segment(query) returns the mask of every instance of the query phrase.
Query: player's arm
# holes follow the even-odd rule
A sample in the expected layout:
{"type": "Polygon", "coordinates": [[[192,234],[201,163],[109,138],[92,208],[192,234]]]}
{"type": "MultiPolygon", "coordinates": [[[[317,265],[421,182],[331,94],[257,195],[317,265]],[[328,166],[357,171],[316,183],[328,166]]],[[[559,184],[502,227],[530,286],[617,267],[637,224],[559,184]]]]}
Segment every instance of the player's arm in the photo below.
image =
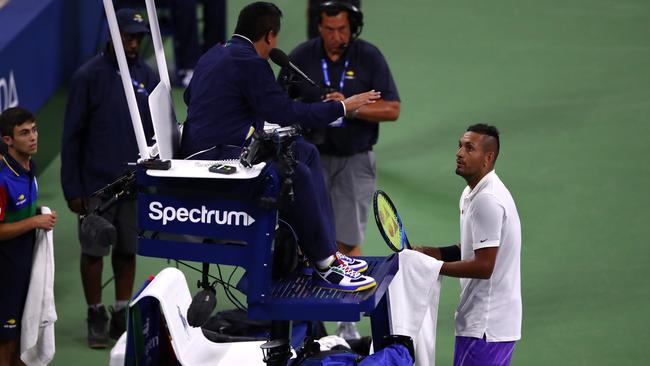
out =
{"type": "Polygon", "coordinates": [[[471,260],[460,261],[460,247],[457,245],[446,247],[430,247],[418,246],[413,249],[436,259],[444,261],[440,273],[443,275],[454,277],[486,279],[490,278],[494,268],[498,247],[492,247],[482,248],[474,251],[474,258],[471,260]]]}
{"type": "Polygon", "coordinates": [[[486,247],[474,251],[474,258],[471,260],[467,260],[443,263],[440,273],[447,276],[467,278],[488,279],[491,277],[495,265],[498,249],[498,247],[486,247]]]}
{"type": "Polygon", "coordinates": [[[440,273],[447,276],[467,278],[489,279],[493,272],[501,239],[500,233],[505,212],[502,206],[490,195],[476,196],[474,203],[477,207],[472,213],[472,217],[467,219],[472,220],[473,233],[475,238],[483,238],[472,244],[474,255],[471,259],[461,260],[461,251],[459,246],[433,248],[427,247],[415,249],[423,253],[444,261],[440,273]]]}
{"type": "Polygon", "coordinates": [[[460,248],[460,244],[450,246],[442,247],[413,246],[413,250],[417,251],[441,261],[449,262],[458,261],[461,259],[460,248]]]}
{"type": "Polygon", "coordinates": [[[48,230],[52,230],[56,222],[56,212],[51,214],[43,214],[37,215],[12,223],[0,223],[0,241],[12,239],[37,228],[48,230]]]}

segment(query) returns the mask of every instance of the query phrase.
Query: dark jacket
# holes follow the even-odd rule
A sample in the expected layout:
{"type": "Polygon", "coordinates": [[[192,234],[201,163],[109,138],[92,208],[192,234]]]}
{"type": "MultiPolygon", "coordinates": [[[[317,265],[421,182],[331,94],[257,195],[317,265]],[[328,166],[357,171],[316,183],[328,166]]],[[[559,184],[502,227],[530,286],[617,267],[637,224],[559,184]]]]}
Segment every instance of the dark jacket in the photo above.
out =
{"type": "MultiPolygon", "coordinates": [[[[64,195],[67,200],[88,196],[113,181],[128,170],[127,163],[136,161],[139,157],[137,145],[129,111],[116,60],[106,52],[102,52],[81,66],[73,76],[70,87],[61,146],[61,179],[64,195]]],[[[143,62],[137,61],[129,67],[144,130],[148,140],[154,135],[148,105],[148,95],[159,82],[158,76],[143,62]]]]}
{"type": "Polygon", "coordinates": [[[197,152],[213,147],[230,145],[241,147],[247,143],[245,139],[251,127],[260,130],[265,121],[285,126],[297,123],[307,127],[323,126],[343,115],[343,105],[338,102],[308,104],[291,100],[286,93],[277,83],[268,61],[259,57],[251,43],[245,39],[235,36],[224,47],[214,46],[200,59],[194,71],[194,75],[184,96],[188,109],[188,116],[184,126],[181,148],[181,156],[186,157],[197,152]]]}

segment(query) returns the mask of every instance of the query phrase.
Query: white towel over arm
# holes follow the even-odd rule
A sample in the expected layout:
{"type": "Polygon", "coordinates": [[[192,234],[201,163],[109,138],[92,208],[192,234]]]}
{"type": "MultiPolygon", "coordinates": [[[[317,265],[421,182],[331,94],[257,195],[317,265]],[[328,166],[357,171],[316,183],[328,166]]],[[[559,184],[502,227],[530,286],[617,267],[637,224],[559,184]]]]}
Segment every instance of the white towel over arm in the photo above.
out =
{"type": "Polygon", "coordinates": [[[399,270],[390,284],[388,290],[391,320],[391,330],[392,334],[412,336],[414,342],[416,359],[414,365],[431,366],[435,365],[435,352],[436,330],[441,280],[439,273],[443,262],[415,251],[405,250],[399,253],[399,270]]]}
{"type": "MultiPolygon", "coordinates": [[[[29,287],[21,324],[21,336],[20,357],[23,362],[30,366],[47,365],[53,358],[55,351],[55,345],[54,324],[57,319],[53,293],[54,271],[53,231],[37,229],[32,269],[29,287]]],[[[44,214],[52,213],[50,208],[42,207],[40,211],[44,214]]]]}

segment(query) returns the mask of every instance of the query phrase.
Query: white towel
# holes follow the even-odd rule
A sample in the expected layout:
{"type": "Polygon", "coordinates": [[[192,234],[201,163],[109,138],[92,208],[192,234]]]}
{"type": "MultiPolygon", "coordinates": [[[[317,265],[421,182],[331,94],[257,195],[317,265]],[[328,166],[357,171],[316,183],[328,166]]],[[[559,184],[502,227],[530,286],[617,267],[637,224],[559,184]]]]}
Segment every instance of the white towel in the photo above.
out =
{"type": "MultiPolygon", "coordinates": [[[[21,323],[21,360],[29,366],[47,365],[53,358],[55,351],[55,343],[54,324],[57,319],[53,293],[54,271],[53,235],[52,230],[37,229],[30,283],[24,311],[21,323]]],[[[42,206],[41,213],[46,214],[51,213],[50,209],[42,206]]]]}
{"type": "Polygon", "coordinates": [[[392,334],[407,335],[413,338],[416,358],[415,365],[425,365],[430,366],[435,365],[435,348],[438,307],[441,283],[439,273],[443,262],[415,251],[405,250],[399,253],[399,270],[390,284],[388,291],[390,309],[392,334]]]}
{"type": "MultiPolygon", "coordinates": [[[[265,366],[260,348],[263,341],[220,343],[211,342],[204,336],[200,328],[189,326],[186,319],[186,314],[192,299],[184,274],[180,270],[170,267],[162,270],[129,305],[132,308],[140,305],[140,301],[147,298],[158,300],[142,306],[155,306],[161,310],[160,316],[164,317],[166,330],[161,329],[158,334],[151,334],[147,323],[151,321],[159,322],[158,318],[147,317],[145,311],[141,311],[142,331],[141,335],[146,341],[155,341],[149,344],[153,347],[146,347],[145,354],[149,353],[158,352],[159,336],[169,337],[174,353],[180,364],[190,366],[230,366],[235,365],[258,366],[265,366]]],[[[116,349],[114,353],[116,359],[122,351],[116,349]]],[[[127,338],[134,335],[128,333],[127,338]]]]}

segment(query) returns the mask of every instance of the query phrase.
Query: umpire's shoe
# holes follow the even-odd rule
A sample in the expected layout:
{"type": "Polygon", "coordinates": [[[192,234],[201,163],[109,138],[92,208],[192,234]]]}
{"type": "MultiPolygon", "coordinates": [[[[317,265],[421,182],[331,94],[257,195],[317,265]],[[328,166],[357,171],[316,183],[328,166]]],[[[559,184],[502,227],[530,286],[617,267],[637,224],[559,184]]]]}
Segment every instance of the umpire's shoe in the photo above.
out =
{"type": "Polygon", "coordinates": [[[337,253],[333,262],[326,269],[316,269],[313,273],[315,285],[320,287],[339,291],[352,292],[359,292],[376,286],[376,281],[372,277],[362,275],[358,272],[352,269],[340,258],[339,253],[337,253]]]}
{"type": "Polygon", "coordinates": [[[105,348],[109,346],[108,323],[109,320],[107,312],[104,306],[100,305],[97,309],[88,306],[87,325],[88,332],[87,337],[89,347],[94,349],[105,348]]]}

